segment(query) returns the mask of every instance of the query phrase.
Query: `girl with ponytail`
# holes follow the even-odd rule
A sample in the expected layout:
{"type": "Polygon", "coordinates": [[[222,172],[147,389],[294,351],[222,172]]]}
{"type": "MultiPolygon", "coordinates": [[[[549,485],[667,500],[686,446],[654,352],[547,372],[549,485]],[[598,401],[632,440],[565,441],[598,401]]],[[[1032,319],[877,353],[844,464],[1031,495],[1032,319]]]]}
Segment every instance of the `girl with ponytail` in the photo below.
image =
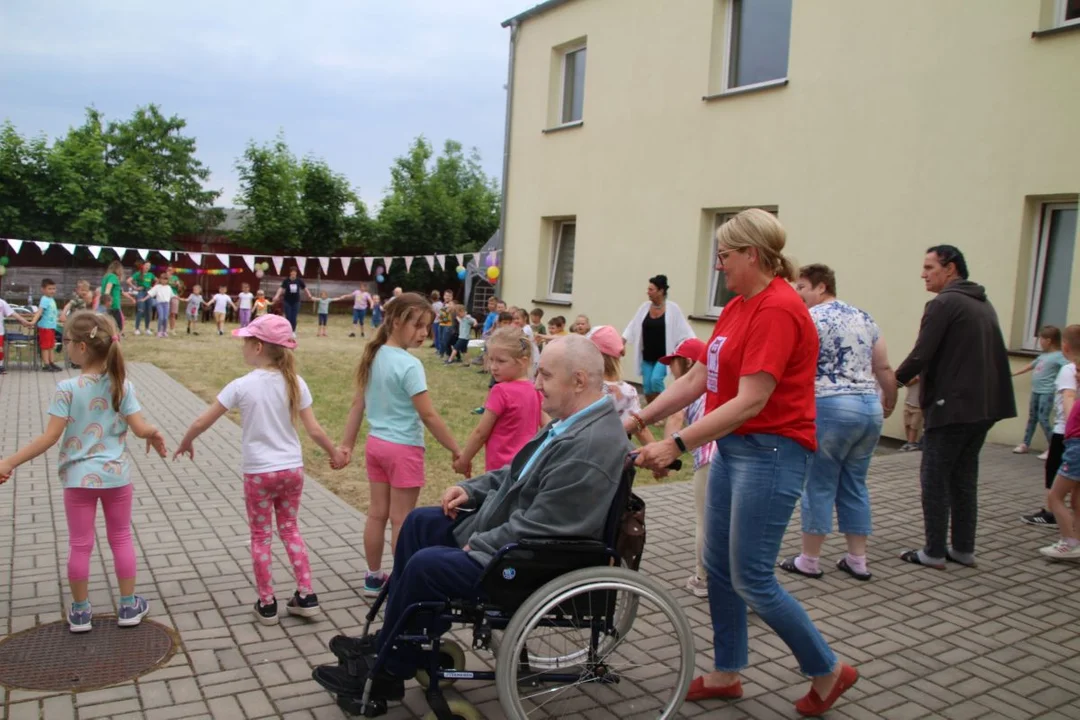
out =
{"type": "Polygon", "coordinates": [[[166,455],[165,441],[160,431],[144,420],[132,384],[127,380],[118,329],[110,316],[81,310],[68,317],[64,340],[70,360],[80,366],[82,374],[59,383],[48,411],[49,421],[44,433],[17,453],[0,461],[0,483],[7,482],[16,467],[39,456],[62,440],[58,469],[64,488],[64,504],[69,534],[68,576],[73,600],[67,616],[71,632],[86,632],[92,630],[92,610],[88,597],[89,564],[96,534],[95,521],[98,501],[102,507],[121,598],[117,615],[118,626],[137,626],[150,610],[147,600],[135,594],[136,560],[131,531],[132,493],[129,464],[125,453],[128,430],[145,441],[148,454],[152,447],[162,458],[166,455]]]}
{"type": "Polygon", "coordinates": [[[435,317],[431,304],[420,294],[404,293],[385,306],[385,319],[365,348],[357,370],[357,387],[340,448],[346,464],[351,457],[365,412],[368,416],[369,430],[365,446],[366,469],[371,491],[371,501],[365,524],[364,541],[368,570],[365,576],[365,594],[377,596],[388,577],[381,570],[386,524],[392,523],[391,548],[395,548],[399,530],[409,512],[414,509],[424,481],[424,426],[452,455],[456,464],[462,451],[435,409],[428,392],[423,364],[409,350],[421,347],[428,336],[435,317]]]}
{"type": "Polygon", "coordinates": [[[297,583],[297,590],[285,607],[289,614],[310,618],[320,612],[317,596],[313,591],[309,558],[298,524],[304,477],[302,452],[296,425],[302,422],[308,434],[329,456],[334,467],[344,466],[344,459],[318,422],[312,410],[312,397],[304,380],[297,374],[293,349],[297,346],[289,321],[278,315],[263,315],[244,327],[233,331],[233,336],[244,338],[243,358],[254,370],[226,386],[217,397],[217,401],[190,426],[173,458],[186,454],[194,459],[193,441],[229,410],[239,407],[242,417],[242,468],[251,542],[251,552],[258,597],[253,611],[261,624],[272,625],[279,623],[278,608],[272,582],[272,527],[274,516],[297,583]]]}

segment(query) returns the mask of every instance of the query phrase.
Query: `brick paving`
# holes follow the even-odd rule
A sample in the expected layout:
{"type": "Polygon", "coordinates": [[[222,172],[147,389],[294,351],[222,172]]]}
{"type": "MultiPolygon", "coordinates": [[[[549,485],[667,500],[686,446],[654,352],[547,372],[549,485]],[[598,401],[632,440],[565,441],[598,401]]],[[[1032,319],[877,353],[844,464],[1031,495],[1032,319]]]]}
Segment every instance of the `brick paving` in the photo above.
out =
{"type": "MultiPolygon", "coordinates": [[[[1035,551],[1055,538],[1052,532],[1019,524],[1017,516],[1040,505],[1041,464],[996,446],[983,452],[978,569],[952,567],[946,573],[904,565],[895,556],[921,543],[916,454],[876,457],[870,479],[877,530],[871,548],[872,583],[859,583],[834,570],[822,580],[781,579],[805,605],[840,656],[858,665],[863,678],[830,718],[1080,718],[1080,564],[1048,564],[1035,551]]],[[[356,589],[362,586],[362,516],[313,481],[306,486],[302,522],[324,615],[317,623],[284,617],[280,626],[264,627],[254,622],[245,515],[238,469],[239,428],[224,420],[200,440],[196,464],[169,462],[133,450],[140,591],[152,602],[151,618],[177,630],[183,645],[168,664],[129,683],[74,695],[0,689],[4,718],[242,718],[339,718],[343,715],[309,676],[311,666],[332,660],[325,643],[338,632],[358,632],[367,605],[356,589]]],[[[66,533],[54,451],[19,470],[14,481],[0,488],[0,628],[9,633],[62,619],[66,600],[66,533]]],[[[681,589],[692,565],[692,491],[686,483],[640,489],[648,503],[649,543],[642,571],[667,582],[688,615],[696,635],[699,668],[711,666],[711,635],[707,603],[681,589]]],[[[750,668],[745,672],[745,699],[732,704],[683,705],[685,717],[768,719],[796,716],[791,704],[807,687],[786,647],[752,616],[750,668]]],[[[55,377],[14,370],[0,380],[0,454],[8,454],[42,430],[55,377]]],[[[175,446],[188,422],[206,405],[155,367],[137,364],[130,367],[145,411],[175,446]]],[[[91,599],[99,612],[108,612],[116,600],[104,527],[100,527],[91,574],[91,599]]],[[[492,685],[466,684],[460,689],[490,718],[502,717],[492,685]]],[[[420,690],[412,685],[403,705],[393,706],[388,718],[415,718],[428,711],[420,690]]],[[[274,575],[283,596],[292,585],[282,556],[274,575]]],[[[797,519],[787,537],[784,553],[797,551],[797,519]]],[[[827,561],[842,551],[842,541],[833,538],[826,547],[827,561]]]]}

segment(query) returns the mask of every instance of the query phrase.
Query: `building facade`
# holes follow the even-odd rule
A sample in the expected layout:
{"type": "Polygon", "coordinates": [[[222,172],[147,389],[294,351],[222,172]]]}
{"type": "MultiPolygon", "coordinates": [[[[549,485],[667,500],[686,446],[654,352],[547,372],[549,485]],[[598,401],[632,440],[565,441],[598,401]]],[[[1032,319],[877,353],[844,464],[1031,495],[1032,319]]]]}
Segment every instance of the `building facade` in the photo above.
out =
{"type": "MultiPolygon", "coordinates": [[[[728,215],[751,206],[776,211],[789,233],[788,253],[799,263],[823,262],[836,269],[839,297],[872,313],[883,330],[895,366],[912,347],[927,296],[919,275],[926,247],[947,242],[965,251],[973,280],[986,285],[1017,366],[1029,361],[1038,326],[1080,322],[1080,253],[1076,253],[1080,158],[1080,0],[962,0],[895,4],[854,0],[551,0],[506,22],[511,34],[505,185],[503,292],[510,302],[545,307],[547,315],[587,313],[593,322],[623,328],[643,300],[648,276],[664,272],[671,283],[670,297],[692,316],[697,334],[706,338],[728,296],[713,262],[715,229],[728,215]]],[[[1025,418],[997,425],[992,440],[1016,442],[1025,418]]],[[[1026,409],[1030,381],[1017,380],[1018,408],[1026,409]]],[[[886,427],[889,435],[902,435],[899,412],[886,427]]]]}

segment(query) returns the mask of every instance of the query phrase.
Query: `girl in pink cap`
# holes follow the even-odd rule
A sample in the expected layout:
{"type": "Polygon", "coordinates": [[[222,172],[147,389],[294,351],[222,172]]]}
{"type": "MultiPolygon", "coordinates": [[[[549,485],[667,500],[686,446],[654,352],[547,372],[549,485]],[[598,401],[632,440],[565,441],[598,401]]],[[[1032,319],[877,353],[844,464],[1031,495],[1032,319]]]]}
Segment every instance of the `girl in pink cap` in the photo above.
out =
{"type": "MultiPolygon", "coordinates": [[[[588,336],[599,349],[604,359],[604,381],[606,394],[611,397],[620,416],[625,421],[642,408],[640,397],[635,387],[622,380],[621,367],[621,357],[624,346],[621,337],[616,329],[610,326],[599,326],[592,329],[588,336]]],[[[632,435],[643,445],[653,442],[655,438],[646,426],[632,435]]]]}
{"type": "Polygon", "coordinates": [[[293,350],[296,346],[289,321],[279,315],[263,315],[243,328],[233,330],[233,336],[244,338],[242,350],[244,360],[253,370],[225,387],[211,406],[190,427],[175,453],[173,459],[185,454],[194,459],[193,441],[230,410],[239,407],[242,417],[242,469],[251,540],[251,551],[258,596],[254,609],[256,617],[265,626],[279,623],[277,604],[272,583],[271,537],[274,517],[297,582],[297,590],[285,607],[289,614],[310,618],[320,612],[317,596],[313,591],[309,559],[297,520],[300,507],[304,478],[302,453],[296,425],[302,423],[310,437],[330,456],[332,466],[340,467],[345,459],[319,424],[312,410],[312,398],[306,382],[296,372],[293,350]]]}

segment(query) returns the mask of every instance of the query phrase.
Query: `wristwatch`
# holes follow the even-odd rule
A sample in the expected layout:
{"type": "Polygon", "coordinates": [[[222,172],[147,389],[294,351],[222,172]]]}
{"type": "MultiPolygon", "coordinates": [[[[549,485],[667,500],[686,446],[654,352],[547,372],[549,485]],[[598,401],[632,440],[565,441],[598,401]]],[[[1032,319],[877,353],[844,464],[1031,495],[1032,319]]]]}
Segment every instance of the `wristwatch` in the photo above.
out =
{"type": "Polygon", "coordinates": [[[674,432],[676,433],[672,433],[671,438],[674,441],[681,453],[687,453],[687,447],[684,441],[678,432],[674,432]]]}

